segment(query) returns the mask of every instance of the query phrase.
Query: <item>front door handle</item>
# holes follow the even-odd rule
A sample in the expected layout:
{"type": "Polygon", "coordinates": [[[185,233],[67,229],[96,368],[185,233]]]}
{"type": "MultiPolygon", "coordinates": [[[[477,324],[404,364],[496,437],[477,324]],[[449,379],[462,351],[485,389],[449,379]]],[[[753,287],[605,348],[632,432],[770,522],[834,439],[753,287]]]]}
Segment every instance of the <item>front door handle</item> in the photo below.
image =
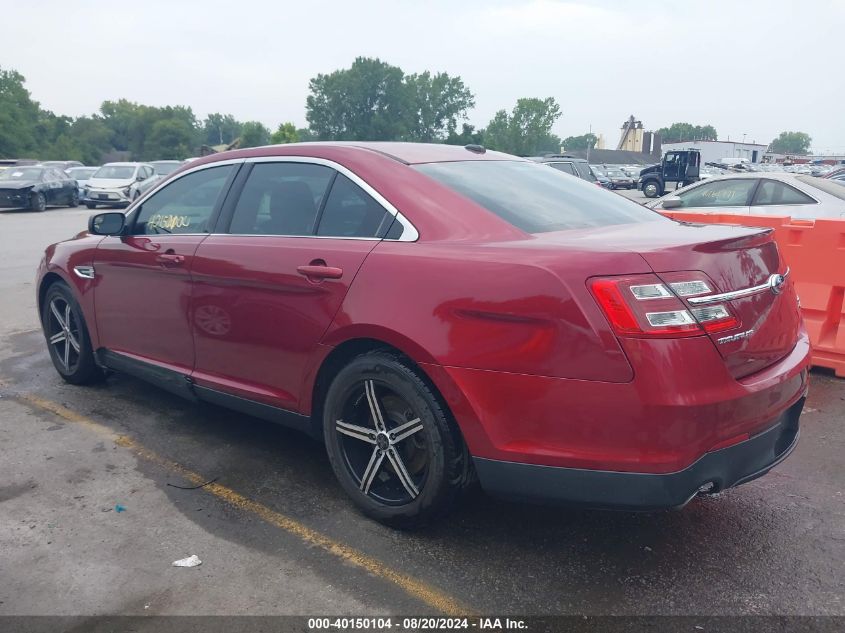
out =
{"type": "Polygon", "coordinates": [[[338,279],[342,277],[343,271],[341,268],[331,267],[324,265],[303,265],[297,267],[297,272],[306,277],[313,279],[338,279]]]}
{"type": "Polygon", "coordinates": [[[177,266],[182,264],[185,260],[185,256],[172,253],[165,253],[156,256],[156,261],[164,266],[177,266]]]}

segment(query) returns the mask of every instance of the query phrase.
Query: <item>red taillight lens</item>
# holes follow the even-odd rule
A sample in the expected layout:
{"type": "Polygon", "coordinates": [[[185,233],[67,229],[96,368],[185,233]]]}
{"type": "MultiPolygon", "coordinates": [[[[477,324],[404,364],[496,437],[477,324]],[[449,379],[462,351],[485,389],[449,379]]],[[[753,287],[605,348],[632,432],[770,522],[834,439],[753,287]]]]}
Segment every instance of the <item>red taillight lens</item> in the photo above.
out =
{"type": "Polygon", "coordinates": [[[694,273],[672,273],[673,279],[664,281],[655,275],[642,275],[596,279],[589,284],[597,301],[617,334],[632,337],[677,337],[701,335],[706,332],[718,332],[736,327],[740,324],[725,304],[721,304],[699,308],[689,308],[680,297],[712,293],[712,284],[704,279],[697,278],[694,273]]]}

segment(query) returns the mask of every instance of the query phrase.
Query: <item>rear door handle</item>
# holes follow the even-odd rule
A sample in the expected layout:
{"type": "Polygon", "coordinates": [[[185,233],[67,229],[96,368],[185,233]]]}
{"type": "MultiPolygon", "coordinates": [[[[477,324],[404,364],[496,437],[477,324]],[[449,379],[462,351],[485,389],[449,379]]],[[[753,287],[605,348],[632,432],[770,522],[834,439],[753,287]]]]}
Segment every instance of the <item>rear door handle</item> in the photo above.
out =
{"type": "Polygon", "coordinates": [[[324,265],[303,265],[297,267],[297,272],[305,277],[317,279],[338,279],[342,277],[343,271],[341,268],[331,267],[324,265]]]}
{"type": "Polygon", "coordinates": [[[185,256],[172,253],[164,253],[156,256],[156,261],[161,264],[167,266],[174,266],[181,265],[185,260],[185,256]]]}

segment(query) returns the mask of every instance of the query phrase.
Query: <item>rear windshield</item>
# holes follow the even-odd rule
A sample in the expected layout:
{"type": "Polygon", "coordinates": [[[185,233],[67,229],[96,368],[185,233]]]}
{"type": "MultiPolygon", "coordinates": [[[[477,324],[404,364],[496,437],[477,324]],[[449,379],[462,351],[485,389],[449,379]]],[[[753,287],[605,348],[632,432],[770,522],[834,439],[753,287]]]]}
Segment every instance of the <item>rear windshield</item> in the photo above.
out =
{"type": "Polygon", "coordinates": [[[596,185],[568,175],[542,164],[518,161],[464,161],[460,162],[432,163],[416,165],[416,169],[475,202],[525,232],[535,233],[654,221],[670,221],[657,213],[614,193],[606,191],[596,185]]]}
{"type": "Polygon", "coordinates": [[[800,175],[795,178],[804,183],[812,186],[838,198],[845,200],[845,187],[838,185],[835,181],[811,176],[800,175]]]}

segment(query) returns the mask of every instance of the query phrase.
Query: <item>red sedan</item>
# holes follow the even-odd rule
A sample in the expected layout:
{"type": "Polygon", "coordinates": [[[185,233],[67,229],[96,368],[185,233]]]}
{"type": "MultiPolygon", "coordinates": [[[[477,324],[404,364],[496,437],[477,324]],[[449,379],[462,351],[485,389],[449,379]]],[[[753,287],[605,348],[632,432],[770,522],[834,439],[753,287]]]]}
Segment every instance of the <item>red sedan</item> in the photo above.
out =
{"type": "Polygon", "coordinates": [[[793,285],[768,229],[680,224],[584,181],[536,163],[482,148],[398,143],[321,143],[278,146],[228,152],[189,163],[122,213],[93,215],[87,232],[49,247],[39,270],[38,303],[51,358],[62,378],[77,385],[102,378],[110,370],[133,374],[177,393],[294,426],[324,440],[335,473],[346,492],[366,514],[393,525],[407,526],[431,519],[477,479],[487,492],[512,498],[627,508],[679,507],[698,493],[714,493],[763,475],[790,453],[798,440],[798,421],[807,390],[809,347],[793,285]]]}

